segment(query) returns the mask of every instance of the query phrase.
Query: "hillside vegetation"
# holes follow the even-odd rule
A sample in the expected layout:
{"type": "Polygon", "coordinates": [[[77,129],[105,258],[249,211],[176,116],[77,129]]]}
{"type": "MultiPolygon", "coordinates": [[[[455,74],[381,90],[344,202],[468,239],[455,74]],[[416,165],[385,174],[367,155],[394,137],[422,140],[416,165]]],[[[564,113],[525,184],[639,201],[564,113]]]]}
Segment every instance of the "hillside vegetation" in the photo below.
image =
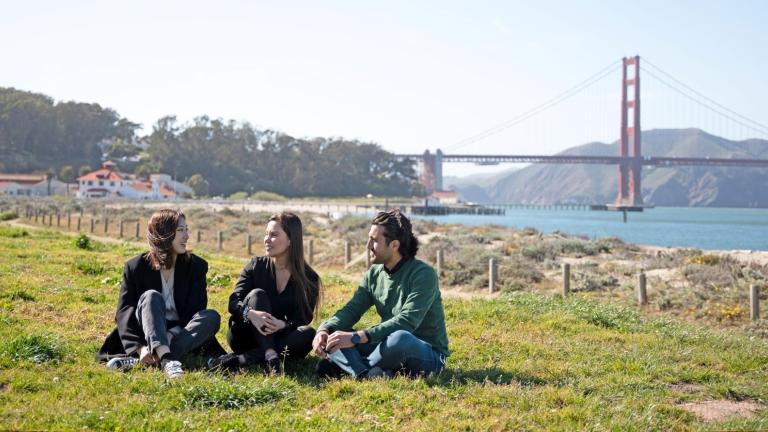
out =
{"type": "MultiPolygon", "coordinates": [[[[534,164],[519,170],[476,183],[462,182],[455,187],[466,200],[478,202],[519,203],[546,205],[563,203],[602,204],[614,202],[617,194],[618,167],[613,165],[584,165],[534,164]]],[[[762,168],[731,168],[700,166],[662,167],[647,167],[643,167],[642,190],[644,203],[662,206],[761,207],[768,207],[768,173],[762,168]]],[[[756,139],[741,141],[732,141],[695,129],[661,129],[642,132],[643,155],[663,157],[700,157],[723,158],[768,159],[768,141],[756,139]]],[[[560,153],[566,155],[618,156],[618,144],[589,143],[568,149],[560,153]]]]}
{"type": "MultiPolygon", "coordinates": [[[[667,319],[647,319],[630,308],[599,303],[579,295],[564,299],[533,293],[513,293],[492,299],[445,298],[445,307],[452,353],[447,370],[439,376],[414,380],[399,377],[389,381],[318,381],[311,373],[315,358],[287,365],[287,377],[267,378],[259,370],[233,375],[214,374],[195,369],[202,359],[189,362],[190,373],[174,382],[165,382],[160,370],[140,369],[124,373],[109,371],[92,358],[112,325],[122,263],[142,249],[133,243],[76,242],[74,235],[47,230],[0,226],[0,429],[15,429],[282,430],[428,430],[443,429],[476,430],[576,429],[623,430],[765,429],[768,425],[768,412],[763,408],[768,396],[768,345],[763,340],[745,337],[736,332],[715,330],[667,319]],[[690,411],[704,401],[743,406],[742,415],[708,422],[690,411]]],[[[235,278],[246,260],[213,254],[203,246],[196,251],[209,261],[209,305],[223,313],[235,278]]],[[[360,276],[358,269],[349,273],[319,267],[326,292],[318,323],[349,298],[360,276]]],[[[363,322],[375,321],[370,312],[363,322]]],[[[217,337],[225,341],[223,329],[217,337]]]]}

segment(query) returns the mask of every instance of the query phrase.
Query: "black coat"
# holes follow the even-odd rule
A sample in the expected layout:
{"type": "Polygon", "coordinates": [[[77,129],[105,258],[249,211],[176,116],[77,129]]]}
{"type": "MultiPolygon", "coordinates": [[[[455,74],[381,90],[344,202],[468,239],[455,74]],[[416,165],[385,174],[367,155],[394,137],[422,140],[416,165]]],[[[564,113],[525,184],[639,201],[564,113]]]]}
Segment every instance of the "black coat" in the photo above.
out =
{"type": "Polygon", "coordinates": [[[253,289],[260,288],[267,292],[272,308],[272,315],[279,319],[286,321],[289,329],[295,329],[300,326],[308,325],[313,319],[313,311],[318,300],[319,292],[319,276],[309,266],[305,266],[305,273],[310,283],[308,295],[308,310],[302,312],[297,303],[297,295],[299,287],[292,276],[281,294],[277,292],[275,270],[270,257],[262,256],[253,258],[242,271],[229,300],[229,311],[236,322],[242,322],[242,311],[245,304],[245,298],[253,289]]]}
{"type": "MultiPolygon", "coordinates": [[[[141,346],[146,345],[146,338],[135,314],[139,298],[145,291],[154,290],[162,293],[162,284],[160,271],[152,268],[148,259],[142,254],[134,257],[125,264],[119,295],[116,316],[117,327],[107,337],[97,356],[99,360],[105,361],[112,357],[135,353],[141,346]]],[[[196,313],[207,308],[206,276],[208,268],[207,262],[193,254],[189,254],[189,259],[177,258],[174,273],[174,300],[180,320],[171,324],[184,327],[196,313]]],[[[210,355],[225,352],[214,338],[210,343],[203,346],[203,351],[207,350],[210,355]]]]}

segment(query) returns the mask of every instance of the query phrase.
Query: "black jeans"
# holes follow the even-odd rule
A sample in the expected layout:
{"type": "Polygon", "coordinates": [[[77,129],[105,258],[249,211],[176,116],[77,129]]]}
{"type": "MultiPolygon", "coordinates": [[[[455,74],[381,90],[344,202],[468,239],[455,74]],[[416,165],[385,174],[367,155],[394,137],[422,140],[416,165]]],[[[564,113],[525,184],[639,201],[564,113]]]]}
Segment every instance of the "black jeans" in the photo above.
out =
{"type": "MultiPolygon", "coordinates": [[[[230,317],[227,338],[228,343],[234,352],[238,354],[245,354],[247,363],[263,362],[265,352],[269,349],[275,350],[281,358],[305,358],[312,348],[312,342],[316,332],[311,326],[301,326],[295,329],[289,327],[269,335],[263,335],[250,322],[244,323],[241,316],[234,315],[230,317]]],[[[252,309],[272,313],[271,303],[266,292],[258,288],[253,290],[246,296],[245,301],[252,309]]]]}

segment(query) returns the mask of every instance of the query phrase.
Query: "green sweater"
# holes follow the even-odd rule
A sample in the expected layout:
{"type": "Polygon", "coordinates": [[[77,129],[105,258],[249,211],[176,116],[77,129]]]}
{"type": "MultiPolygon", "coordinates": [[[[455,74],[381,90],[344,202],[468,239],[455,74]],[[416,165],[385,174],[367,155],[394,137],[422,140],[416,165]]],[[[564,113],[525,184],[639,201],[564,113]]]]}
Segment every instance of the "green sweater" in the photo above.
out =
{"type": "Polygon", "coordinates": [[[360,285],[349,302],[319,327],[350,331],[370,307],[375,306],[382,322],[366,329],[372,343],[378,343],[397,330],[406,330],[418,338],[432,345],[433,349],[442,354],[449,355],[447,335],[443,308],[436,272],[431,266],[420,260],[413,258],[406,261],[391,274],[386,271],[383,265],[372,265],[366,273],[360,285]]]}

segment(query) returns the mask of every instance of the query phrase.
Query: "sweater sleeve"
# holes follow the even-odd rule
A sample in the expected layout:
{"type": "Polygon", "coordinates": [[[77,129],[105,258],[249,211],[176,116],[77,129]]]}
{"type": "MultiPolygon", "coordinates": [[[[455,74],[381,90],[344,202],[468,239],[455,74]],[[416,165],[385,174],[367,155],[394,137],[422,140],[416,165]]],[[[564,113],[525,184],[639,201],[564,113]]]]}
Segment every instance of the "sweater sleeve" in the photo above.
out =
{"type": "Polygon", "coordinates": [[[116,317],[118,332],[122,344],[126,354],[131,354],[136,351],[144,344],[144,336],[135,314],[139,297],[134,274],[129,264],[131,262],[125,264],[118,300],[118,305],[116,317]]]}
{"type": "Polygon", "coordinates": [[[432,268],[424,267],[415,271],[410,281],[410,291],[404,302],[400,312],[391,318],[367,329],[366,330],[370,338],[370,342],[377,343],[381,341],[389,335],[398,330],[405,330],[412,333],[420,326],[424,318],[434,302],[437,298],[439,293],[438,283],[436,274],[432,268]]]}
{"type": "Polygon", "coordinates": [[[350,300],[328,320],[321,324],[320,329],[326,329],[330,331],[335,330],[351,330],[355,324],[359,321],[362,316],[373,304],[373,300],[368,281],[370,276],[370,271],[365,274],[363,280],[350,300]]]}

